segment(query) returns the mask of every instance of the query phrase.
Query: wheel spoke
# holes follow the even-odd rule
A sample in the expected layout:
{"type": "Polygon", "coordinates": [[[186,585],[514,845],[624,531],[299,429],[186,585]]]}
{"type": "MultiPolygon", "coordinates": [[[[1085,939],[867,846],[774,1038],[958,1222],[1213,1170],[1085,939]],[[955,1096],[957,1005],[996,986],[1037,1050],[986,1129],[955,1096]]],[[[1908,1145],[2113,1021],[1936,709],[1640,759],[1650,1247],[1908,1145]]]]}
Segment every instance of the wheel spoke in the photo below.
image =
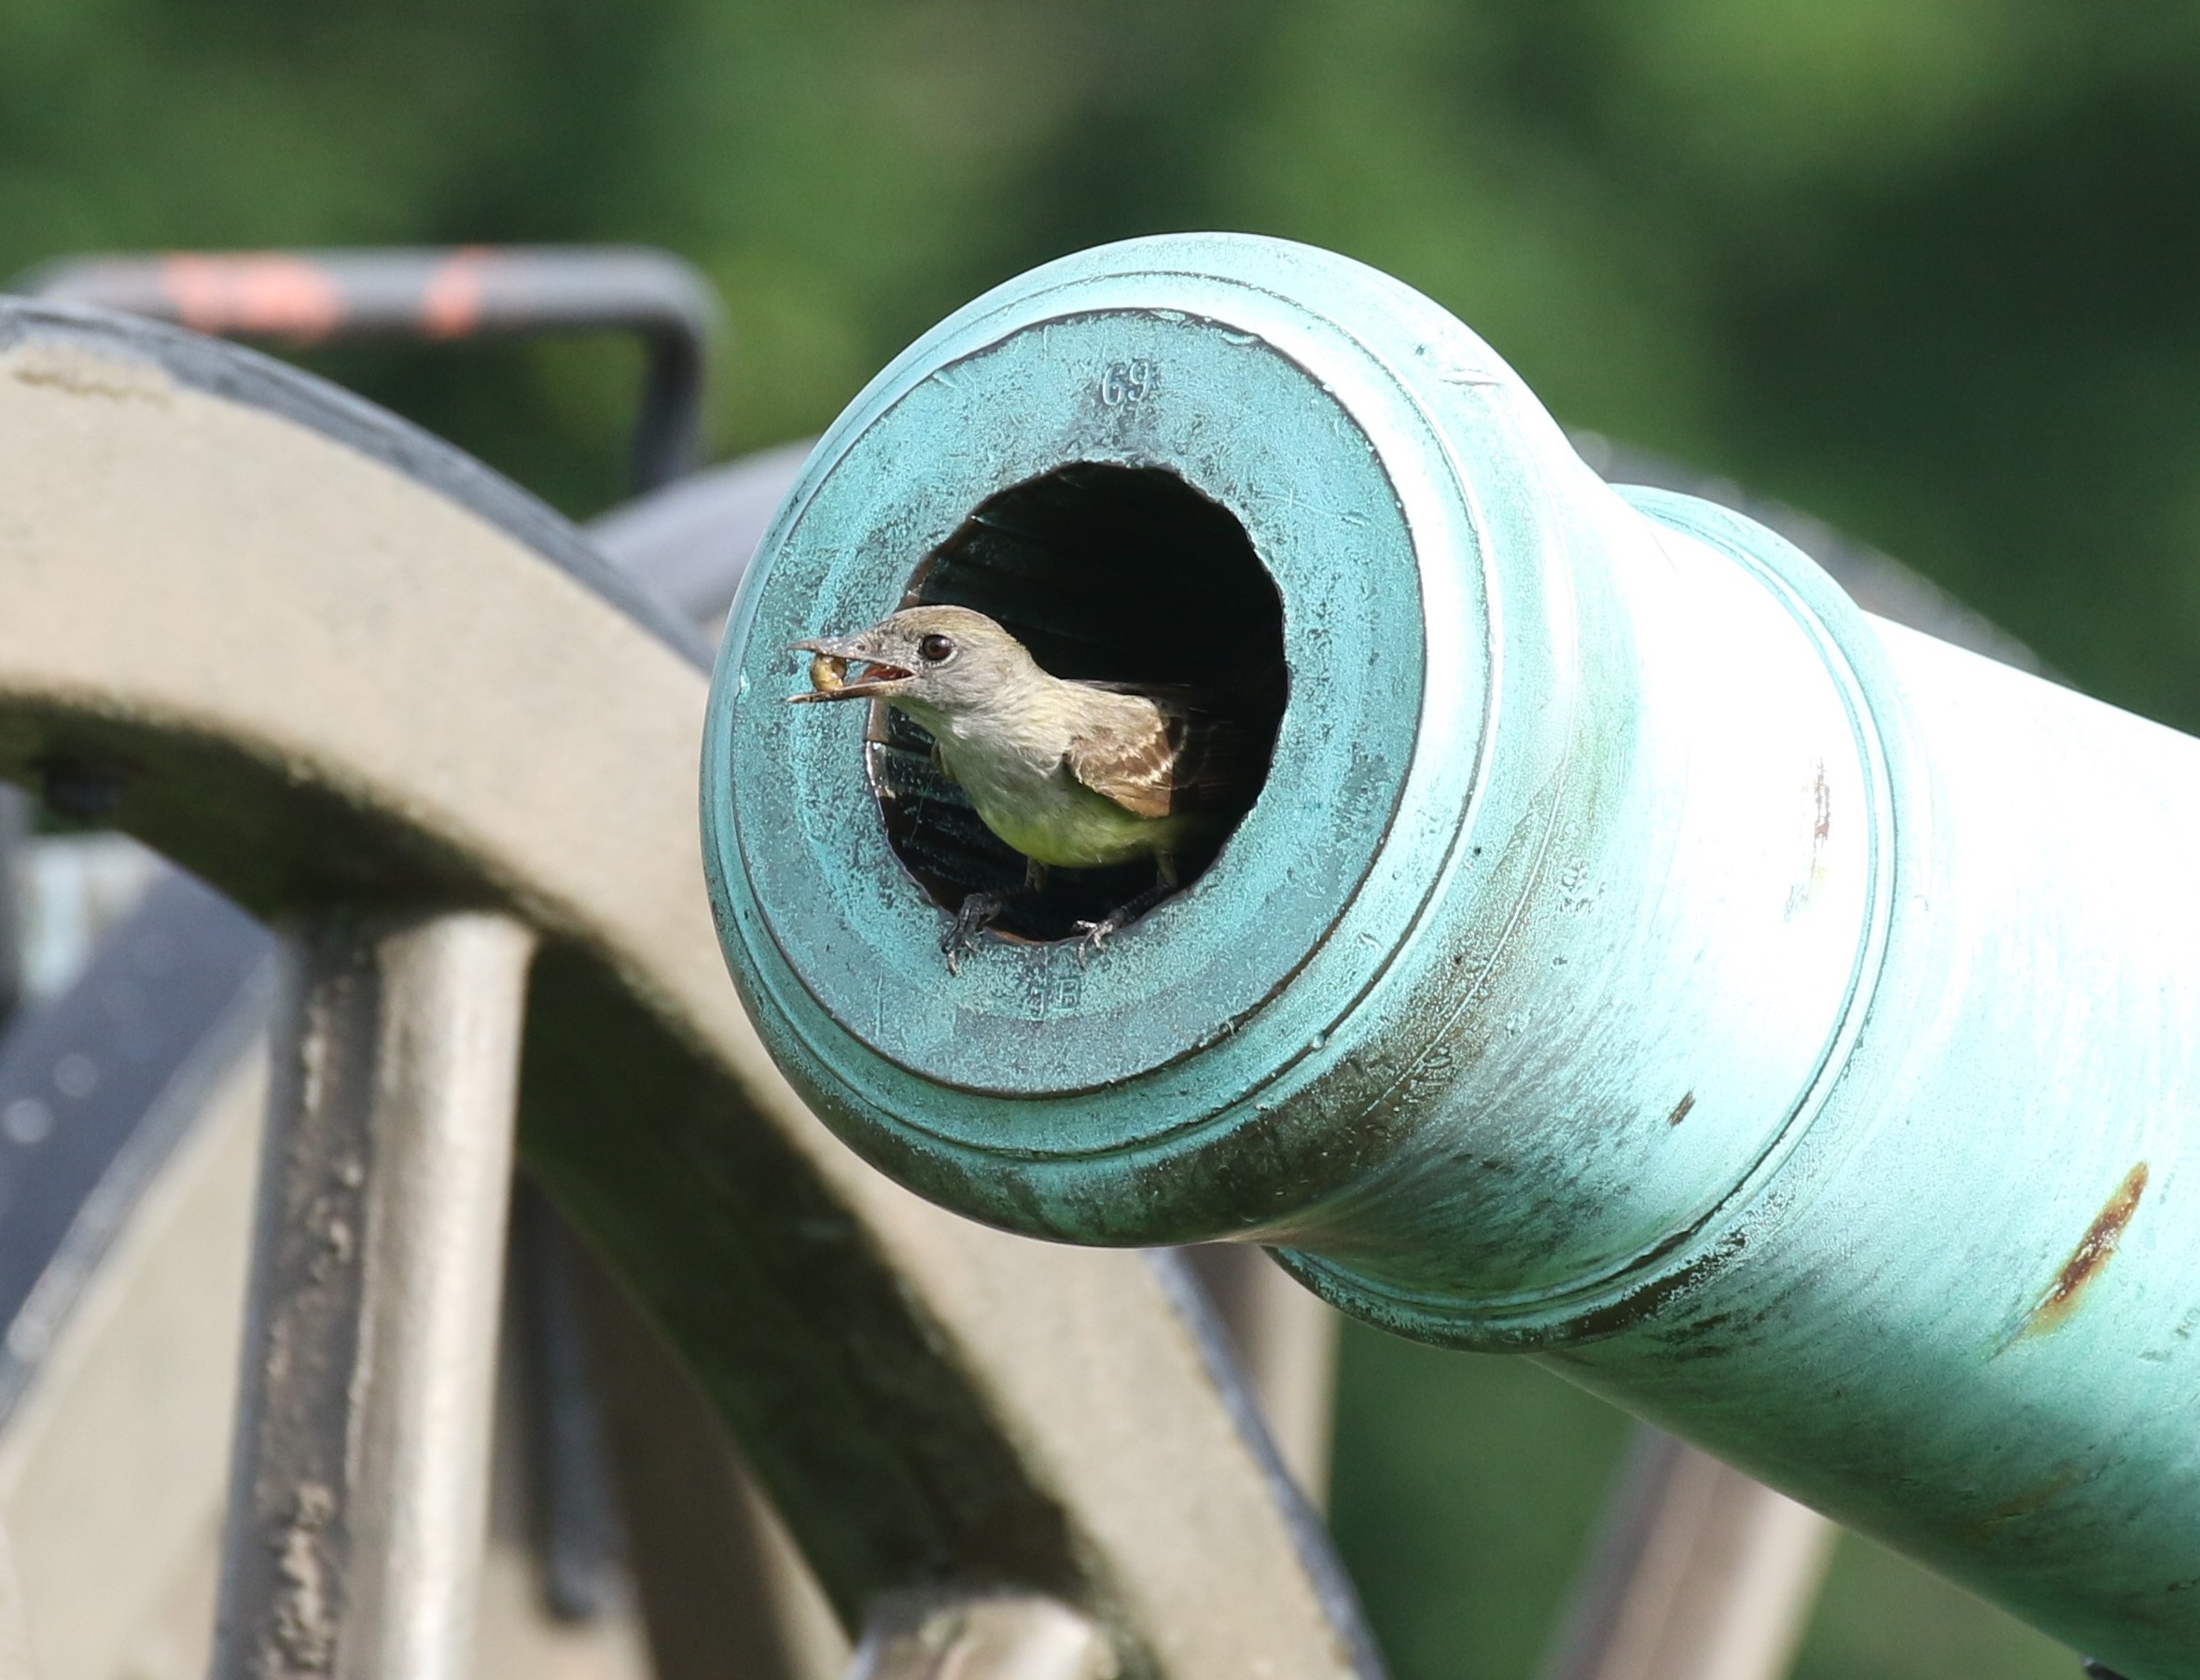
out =
{"type": "Polygon", "coordinates": [[[454,1680],[467,1673],[486,1509],[489,1431],[523,994],[532,935],[506,916],[467,912],[363,917],[340,909],[301,919],[284,939],[289,978],[262,1170],[232,1494],[225,1547],[216,1680],[317,1673],[454,1680]]]}

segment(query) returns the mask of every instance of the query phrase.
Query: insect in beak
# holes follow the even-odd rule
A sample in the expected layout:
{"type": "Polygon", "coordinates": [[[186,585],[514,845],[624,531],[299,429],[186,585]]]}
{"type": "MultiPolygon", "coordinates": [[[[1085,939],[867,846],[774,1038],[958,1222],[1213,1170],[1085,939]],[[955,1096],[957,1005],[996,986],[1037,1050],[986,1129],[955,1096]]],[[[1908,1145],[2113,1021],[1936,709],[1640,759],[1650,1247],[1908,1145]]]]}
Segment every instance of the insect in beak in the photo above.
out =
{"type": "Polygon", "coordinates": [[[842,641],[816,641],[794,644],[789,651],[806,651],[814,655],[809,669],[811,691],[787,696],[787,704],[874,698],[885,692],[889,685],[909,679],[912,673],[904,668],[869,659],[850,649],[851,644],[842,641]],[[847,673],[852,663],[865,666],[856,681],[849,682],[847,673]]]}

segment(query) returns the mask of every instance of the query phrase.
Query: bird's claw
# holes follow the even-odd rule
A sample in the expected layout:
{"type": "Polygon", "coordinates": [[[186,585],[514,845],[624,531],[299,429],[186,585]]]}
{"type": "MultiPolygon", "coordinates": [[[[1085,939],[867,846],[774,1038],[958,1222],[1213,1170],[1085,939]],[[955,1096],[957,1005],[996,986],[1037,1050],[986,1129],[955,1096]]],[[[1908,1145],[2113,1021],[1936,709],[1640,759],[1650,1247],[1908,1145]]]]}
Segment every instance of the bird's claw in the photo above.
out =
{"type": "Polygon", "coordinates": [[[954,919],[940,942],[951,978],[958,975],[961,960],[978,949],[978,937],[998,915],[1004,907],[1004,901],[996,895],[973,893],[966,896],[954,919]]]}
{"type": "Polygon", "coordinates": [[[968,926],[959,916],[941,938],[940,947],[950,977],[958,976],[961,963],[965,956],[977,951],[978,927],[968,926]]]}
{"type": "Polygon", "coordinates": [[[1083,936],[1077,948],[1078,961],[1080,968],[1087,966],[1092,959],[1105,951],[1108,937],[1121,927],[1121,919],[1112,915],[1098,921],[1078,921],[1073,924],[1083,936]]]}

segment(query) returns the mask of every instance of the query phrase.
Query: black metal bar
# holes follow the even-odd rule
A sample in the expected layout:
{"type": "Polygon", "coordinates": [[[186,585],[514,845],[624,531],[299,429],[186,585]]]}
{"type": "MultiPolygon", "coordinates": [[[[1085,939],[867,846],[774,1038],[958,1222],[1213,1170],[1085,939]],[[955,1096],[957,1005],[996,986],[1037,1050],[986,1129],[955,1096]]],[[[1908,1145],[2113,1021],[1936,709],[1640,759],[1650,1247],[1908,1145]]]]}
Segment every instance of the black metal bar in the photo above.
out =
{"type": "Polygon", "coordinates": [[[15,787],[0,783],[0,1027],[4,1027],[21,1004],[23,927],[21,911],[21,876],[23,843],[28,835],[30,805],[26,795],[15,787]]]}
{"type": "Polygon", "coordinates": [[[668,253],[642,247],[469,247],[96,256],[61,259],[21,275],[11,288],[49,299],[91,305],[176,324],[216,337],[260,340],[299,346],[398,340],[429,342],[587,331],[620,331],[639,336],[647,354],[644,390],[630,448],[630,477],[637,493],[669,482],[699,464],[704,368],[721,320],[715,292],[692,266],[668,253]]]}
{"type": "Polygon", "coordinates": [[[573,1234],[534,1180],[523,1173],[513,1180],[511,1279],[522,1293],[531,1362],[532,1444],[542,1497],[538,1521],[544,1596],[552,1613],[564,1621],[587,1621],[623,1606],[629,1600],[626,1537],[608,1458],[605,1423],[592,1369],[592,1353],[578,1300],[573,1234]]]}

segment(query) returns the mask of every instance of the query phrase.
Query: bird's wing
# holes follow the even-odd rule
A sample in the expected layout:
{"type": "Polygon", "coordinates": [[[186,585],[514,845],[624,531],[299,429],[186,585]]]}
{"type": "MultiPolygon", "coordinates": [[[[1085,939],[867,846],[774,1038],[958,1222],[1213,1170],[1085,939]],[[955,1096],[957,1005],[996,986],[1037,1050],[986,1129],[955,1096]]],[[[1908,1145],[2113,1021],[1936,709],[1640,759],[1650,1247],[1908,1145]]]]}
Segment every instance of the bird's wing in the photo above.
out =
{"type": "Polygon", "coordinates": [[[1078,782],[1138,815],[1242,813],[1266,771],[1266,756],[1255,735],[1240,721],[1209,706],[1202,691],[1155,686],[1090,682],[1079,686],[1143,701],[1127,722],[1120,712],[1108,720],[1110,727],[1087,726],[1073,736],[1064,761],[1078,782]]]}
{"type": "Polygon", "coordinates": [[[1119,715],[1101,723],[1085,725],[1073,731],[1063,760],[1078,782],[1138,816],[1156,818],[1168,815],[1172,810],[1177,750],[1171,721],[1159,707],[1149,701],[1140,708],[1144,716],[1119,715]]]}

